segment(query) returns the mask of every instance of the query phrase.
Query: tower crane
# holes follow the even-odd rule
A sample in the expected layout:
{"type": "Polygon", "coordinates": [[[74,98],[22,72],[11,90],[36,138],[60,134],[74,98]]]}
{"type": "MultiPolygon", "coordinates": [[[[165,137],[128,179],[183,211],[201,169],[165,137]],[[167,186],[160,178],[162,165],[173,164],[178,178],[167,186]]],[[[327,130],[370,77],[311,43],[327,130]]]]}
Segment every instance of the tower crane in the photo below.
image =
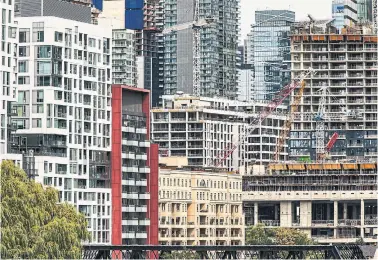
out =
{"type": "Polygon", "coordinates": [[[278,162],[280,159],[280,153],[281,153],[291,128],[292,122],[295,114],[298,110],[298,108],[301,98],[302,98],[305,86],[305,82],[303,80],[302,82],[298,92],[294,98],[293,104],[291,104],[290,110],[286,120],[280,133],[280,135],[277,141],[277,145],[276,147],[274,161],[278,162]]]}
{"type": "Polygon", "coordinates": [[[200,49],[201,51],[200,38],[200,30],[206,26],[210,26],[215,23],[215,19],[211,17],[207,17],[204,19],[199,18],[199,0],[195,0],[194,20],[190,22],[185,23],[172,26],[167,28],[162,31],[163,35],[169,34],[175,32],[187,29],[193,29],[193,94],[196,96],[200,96],[201,92],[200,83],[200,64],[201,56],[200,49]]]}
{"type": "Polygon", "coordinates": [[[218,154],[213,162],[213,166],[218,167],[222,165],[223,163],[245,140],[278,106],[282,104],[285,99],[296,89],[301,85],[305,78],[310,74],[314,72],[314,71],[311,67],[305,71],[298,77],[292,80],[292,82],[284,87],[275,95],[270,103],[259,113],[257,117],[253,118],[246,129],[238,136],[235,137],[232,144],[223,151],[218,154]]]}

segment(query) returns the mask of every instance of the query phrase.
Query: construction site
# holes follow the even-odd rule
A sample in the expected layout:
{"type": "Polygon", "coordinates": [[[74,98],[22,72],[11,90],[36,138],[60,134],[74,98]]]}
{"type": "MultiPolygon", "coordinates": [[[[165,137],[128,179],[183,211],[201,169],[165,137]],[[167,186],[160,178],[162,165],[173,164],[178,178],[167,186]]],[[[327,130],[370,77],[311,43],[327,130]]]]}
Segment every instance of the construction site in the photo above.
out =
{"type": "Polygon", "coordinates": [[[277,143],[275,160],[266,168],[262,166],[249,169],[243,177],[243,205],[246,225],[264,224],[266,228],[283,227],[299,228],[319,243],[354,243],[360,241],[367,243],[376,243],[378,234],[377,203],[377,128],[377,36],[373,34],[372,28],[364,25],[343,29],[341,33],[337,33],[330,20],[315,21],[310,15],[310,22],[294,23],[291,33],[291,59],[292,85],[298,85],[291,92],[291,108],[277,143]],[[277,156],[289,139],[288,158],[284,160],[277,156]]]}

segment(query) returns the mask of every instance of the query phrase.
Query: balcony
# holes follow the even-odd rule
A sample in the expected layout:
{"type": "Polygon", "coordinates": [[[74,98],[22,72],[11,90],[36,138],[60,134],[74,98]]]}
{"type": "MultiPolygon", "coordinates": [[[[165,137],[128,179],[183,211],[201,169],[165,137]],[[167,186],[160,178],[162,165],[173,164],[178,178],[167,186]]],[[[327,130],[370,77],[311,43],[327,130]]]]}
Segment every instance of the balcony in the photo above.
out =
{"type": "Polygon", "coordinates": [[[135,154],[130,152],[122,152],[122,158],[125,159],[133,159],[134,161],[135,157],[135,154]]]}
{"type": "Polygon", "coordinates": [[[150,173],[150,168],[146,166],[147,167],[140,167],[139,169],[139,173],[150,173]]]}
{"type": "Polygon", "coordinates": [[[144,142],[139,142],[139,146],[142,147],[144,147],[149,148],[150,146],[150,142],[148,141],[142,141],[144,142]]]}
{"type": "Polygon", "coordinates": [[[122,171],[125,172],[136,173],[140,172],[139,171],[138,167],[134,166],[130,166],[132,167],[122,167],[122,171]]]}
{"type": "Polygon", "coordinates": [[[150,224],[150,219],[142,219],[144,220],[139,220],[139,225],[144,226],[149,226],[150,224]]]}
{"type": "Polygon", "coordinates": [[[133,127],[127,127],[123,126],[122,128],[122,132],[136,133],[135,132],[135,128],[133,127]]]}
{"type": "Polygon", "coordinates": [[[139,194],[139,199],[149,200],[150,198],[150,193],[147,193],[143,194],[139,194]]]}
{"type": "Polygon", "coordinates": [[[122,238],[128,239],[132,239],[135,238],[135,232],[130,231],[126,231],[128,232],[122,233],[122,238]]]}
{"type": "Polygon", "coordinates": [[[124,145],[131,146],[138,146],[139,144],[139,142],[135,140],[122,140],[122,144],[124,145]]]}
{"type": "Polygon", "coordinates": [[[122,193],[122,198],[131,199],[138,199],[138,193],[122,193]]]}
{"type": "Polygon", "coordinates": [[[147,160],[147,154],[137,154],[135,157],[136,160],[147,160]]]}
{"type": "Polygon", "coordinates": [[[280,225],[280,221],[278,220],[261,220],[260,223],[264,224],[266,226],[278,226],[280,225]]]}
{"type": "Polygon", "coordinates": [[[135,208],[135,212],[147,212],[147,206],[145,205],[141,206],[136,206],[135,208]]]}
{"type": "Polygon", "coordinates": [[[122,185],[135,186],[135,180],[131,179],[127,180],[122,180],[122,185]]]}
{"type": "Polygon", "coordinates": [[[332,226],[334,225],[334,221],[332,220],[312,220],[312,226],[332,226]]]}
{"type": "Polygon", "coordinates": [[[142,232],[140,231],[136,233],[136,238],[147,238],[147,232],[142,232]]]}
{"type": "Polygon", "coordinates": [[[122,208],[122,212],[136,212],[136,207],[131,205],[127,206],[123,206],[122,208]]]}
{"type": "Polygon", "coordinates": [[[338,221],[338,225],[341,226],[357,226],[361,225],[361,220],[359,219],[339,219],[338,221]]]}
{"type": "Polygon", "coordinates": [[[146,187],[147,185],[147,180],[137,180],[135,183],[136,186],[141,186],[146,187]]]}
{"type": "Polygon", "coordinates": [[[145,128],[136,128],[136,133],[139,134],[147,134],[147,129],[145,128]]]}
{"type": "Polygon", "coordinates": [[[133,225],[137,226],[139,223],[138,224],[138,219],[135,219],[131,220],[122,220],[122,225],[133,225]]]}

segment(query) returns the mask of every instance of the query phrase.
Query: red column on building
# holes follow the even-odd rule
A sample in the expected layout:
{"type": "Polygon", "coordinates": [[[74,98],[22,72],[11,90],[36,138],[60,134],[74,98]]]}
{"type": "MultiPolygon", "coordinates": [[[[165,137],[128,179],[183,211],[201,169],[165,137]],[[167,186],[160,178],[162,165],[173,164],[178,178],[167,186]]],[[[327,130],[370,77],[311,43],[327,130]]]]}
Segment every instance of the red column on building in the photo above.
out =
{"type": "MultiPolygon", "coordinates": [[[[134,94],[138,94],[142,95],[141,103],[142,111],[146,117],[147,140],[150,140],[150,94],[148,90],[135,88],[121,85],[113,85],[112,90],[112,160],[112,179],[111,183],[112,187],[112,245],[122,245],[122,112],[124,100],[123,99],[123,95],[134,94]]],[[[147,149],[147,162],[150,169],[150,173],[147,177],[147,191],[150,192],[150,199],[147,205],[147,216],[150,220],[150,225],[147,229],[147,244],[154,245],[158,245],[158,176],[159,172],[158,157],[158,144],[151,144],[150,148],[147,149]]]]}

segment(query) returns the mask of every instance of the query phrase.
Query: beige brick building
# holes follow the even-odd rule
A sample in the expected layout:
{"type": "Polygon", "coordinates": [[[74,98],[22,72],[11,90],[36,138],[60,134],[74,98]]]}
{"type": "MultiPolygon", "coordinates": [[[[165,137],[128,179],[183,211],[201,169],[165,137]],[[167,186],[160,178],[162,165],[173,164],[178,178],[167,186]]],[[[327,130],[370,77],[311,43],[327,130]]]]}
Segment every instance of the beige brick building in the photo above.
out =
{"type": "Polygon", "coordinates": [[[242,208],[242,189],[241,185],[242,179],[240,175],[225,173],[219,173],[200,171],[160,169],[159,178],[159,243],[163,245],[244,245],[244,228],[242,208]]]}

